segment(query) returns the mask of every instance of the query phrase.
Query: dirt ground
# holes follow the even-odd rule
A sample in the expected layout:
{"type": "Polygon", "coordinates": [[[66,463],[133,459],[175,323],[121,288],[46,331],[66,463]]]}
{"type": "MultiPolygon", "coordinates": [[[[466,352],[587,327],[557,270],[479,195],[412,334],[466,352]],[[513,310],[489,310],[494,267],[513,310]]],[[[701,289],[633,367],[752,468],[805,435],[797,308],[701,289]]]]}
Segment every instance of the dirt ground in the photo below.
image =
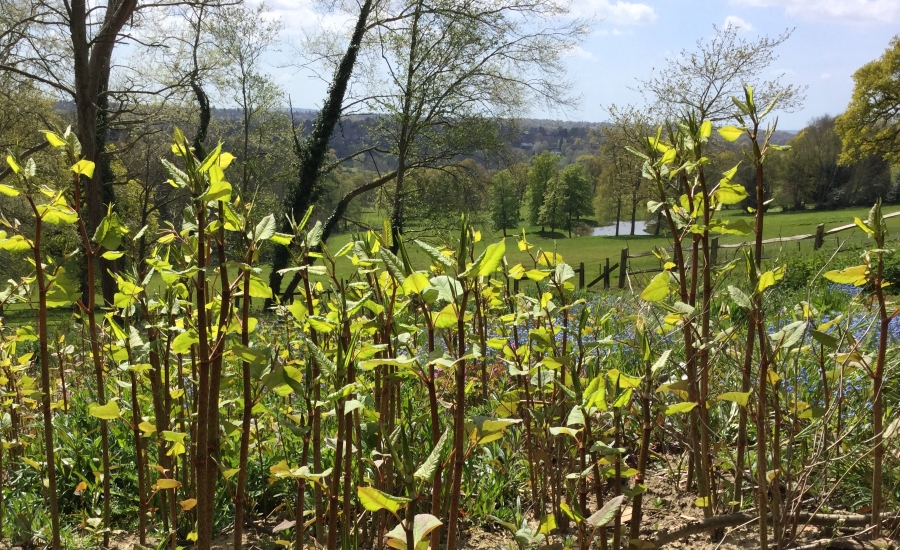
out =
{"type": "MultiPolygon", "coordinates": [[[[693,504],[697,496],[685,490],[666,476],[666,472],[657,472],[646,479],[647,492],[644,496],[644,517],[641,538],[652,538],[653,533],[661,529],[670,531],[701,519],[703,512],[693,504]]],[[[758,535],[754,524],[729,529],[722,541],[711,541],[709,534],[699,534],[668,544],[665,548],[699,550],[733,550],[758,548],[758,535]]],[[[461,535],[459,548],[466,550],[516,550],[517,546],[511,533],[498,526],[484,525],[479,527],[464,527],[461,535]]],[[[277,533],[273,536],[251,528],[246,528],[242,548],[248,550],[272,550],[291,546],[292,541],[280,540],[277,533]]],[[[111,550],[140,550],[144,548],[156,550],[158,542],[150,540],[145,548],[138,544],[136,534],[116,531],[111,546],[111,550]]],[[[569,550],[564,544],[567,539],[574,540],[575,531],[568,533],[554,533],[543,550],[569,550]]],[[[817,527],[807,526],[798,535],[798,544],[827,538],[817,527]]],[[[214,548],[221,550],[234,550],[231,532],[224,532],[214,540],[214,548]]],[[[869,548],[900,548],[897,541],[885,540],[869,548]]],[[[25,547],[12,546],[0,541],[0,550],[31,550],[25,547]]],[[[626,507],[622,516],[624,526],[631,517],[631,507],[626,507]]],[[[263,531],[277,530],[277,519],[270,525],[266,525],[263,531]]],[[[588,504],[588,510],[596,510],[596,502],[591,498],[588,504]]],[[[90,548],[88,543],[77,545],[81,548],[90,548]]],[[[536,527],[537,521],[533,517],[530,522],[536,527]]]]}

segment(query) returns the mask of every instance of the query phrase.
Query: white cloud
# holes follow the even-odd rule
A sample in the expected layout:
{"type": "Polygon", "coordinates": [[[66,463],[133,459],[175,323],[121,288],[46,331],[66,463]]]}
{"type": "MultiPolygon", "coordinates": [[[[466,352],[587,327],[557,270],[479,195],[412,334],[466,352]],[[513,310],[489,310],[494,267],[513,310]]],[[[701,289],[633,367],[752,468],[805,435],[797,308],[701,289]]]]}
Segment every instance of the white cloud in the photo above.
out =
{"type": "Polygon", "coordinates": [[[627,2],[618,0],[614,3],[608,0],[576,0],[572,5],[572,14],[581,17],[596,17],[605,22],[620,25],[641,25],[650,23],[656,20],[658,16],[655,9],[648,4],[627,2]]]}
{"type": "Polygon", "coordinates": [[[585,49],[581,45],[577,45],[565,51],[567,56],[584,60],[592,61],[596,61],[597,57],[591,52],[585,49]]]}
{"type": "Polygon", "coordinates": [[[753,30],[753,25],[739,17],[734,15],[730,15],[725,18],[723,28],[735,27],[743,31],[749,31],[753,30]]]}
{"type": "Polygon", "coordinates": [[[820,76],[821,79],[826,80],[831,78],[831,77],[830,73],[822,73],[820,76]]]}
{"type": "Polygon", "coordinates": [[[846,23],[863,23],[890,24],[900,21],[900,1],[896,0],[731,0],[731,4],[739,4],[760,7],[783,7],[786,14],[808,20],[831,21],[846,23]]]}
{"type": "MultiPolygon", "coordinates": [[[[304,30],[313,31],[320,28],[335,31],[339,31],[353,25],[355,19],[349,15],[340,12],[322,13],[316,9],[314,0],[267,0],[266,4],[269,10],[267,16],[273,19],[280,19],[285,26],[284,33],[289,35],[300,33],[304,30]]],[[[258,4],[260,0],[251,0],[251,3],[258,4]]]]}

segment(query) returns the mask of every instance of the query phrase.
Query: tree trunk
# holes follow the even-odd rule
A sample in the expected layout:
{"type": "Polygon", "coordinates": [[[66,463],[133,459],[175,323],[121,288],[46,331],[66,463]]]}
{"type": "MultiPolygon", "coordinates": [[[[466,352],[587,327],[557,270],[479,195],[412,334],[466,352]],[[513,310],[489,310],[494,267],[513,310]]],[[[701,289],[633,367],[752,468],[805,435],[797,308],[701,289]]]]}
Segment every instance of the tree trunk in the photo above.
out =
{"type": "Polygon", "coordinates": [[[621,197],[617,197],[616,221],[615,234],[618,238],[620,229],[619,228],[621,216],[621,197]]]}
{"type": "Polygon", "coordinates": [[[631,226],[630,235],[633,236],[635,235],[636,223],[636,217],[637,203],[638,203],[636,194],[632,196],[631,221],[631,226]]]}
{"type": "MultiPolygon", "coordinates": [[[[285,195],[284,211],[295,219],[302,218],[309,206],[315,203],[322,191],[316,185],[327,152],[330,138],[341,114],[343,101],[362,40],[367,29],[367,22],[374,0],[365,0],[361,8],[351,40],[334,76],[327,98],[318,114],[312,132],[301,146],[298,137],[294,136],[294,148],[299,162],[298,179],[291,184],[285,195]]],[[[277,247],[273,260],[273,266],[270,277],[270,286],[276,296],[279,294],[283,276],[277,272],[286,267],[291,257],[285,247],[277,247]]],[[[286,233],[290,232],[290,226],[286,219],[282,223],[280,230],[286,233]]],[[[265,309],[270,308],[271,300],[266,300],[265,309]]]]}
{"type": "MultiPolygon", "coordinates": [[[[95,163],[99,168],[87,182],[87,205],[86,218],[88,231],[92,235],[105,215],[104,200],[111,203],[114,198],[110,181],[103,181],[110,176],[108,161],[102,158],[106,143],[107,121],[106,110],[107,100],[105,96],[109,79],[112,53],[120,32],[136,8],[137,0],[123,0],[119,3],[110,3],[105,12],[103,24],[93,38],[89,38],[88,25],[88,6],[86,0],[73,0],[70,5],[69,29],[73,48],[73,66],[77,132],[82,148],[82,157],[95,163]]],[[[116,289],[115,281],[109,271],[117,269],[116,263],[101,258],[99,262],[101,285],[105,302],[111,303],[116,289]]]]}

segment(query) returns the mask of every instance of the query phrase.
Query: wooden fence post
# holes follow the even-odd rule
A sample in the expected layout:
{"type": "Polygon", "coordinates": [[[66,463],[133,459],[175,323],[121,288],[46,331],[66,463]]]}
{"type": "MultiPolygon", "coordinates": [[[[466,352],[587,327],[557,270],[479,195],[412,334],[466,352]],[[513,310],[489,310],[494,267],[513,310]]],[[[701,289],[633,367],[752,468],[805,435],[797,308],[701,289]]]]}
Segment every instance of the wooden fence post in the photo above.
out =
{"type": "Polygon", "coordinates": [[[584,262],[580,262],[579,273],[579,289],[583,289],[585,284],[585,267],[584,262]]]}
{"type": "Polygon", "coordinates": [[[605,270],[603,271],[604,281],[604,289],[610,289],[610,262],[608,256],[605,260],[605,270]]]}
{"type": "Polygon", "coordinates": [[[817,227],[815,236],[814,245],[814,250],[819,250],[823,246],[824,242],[824,224],[819,224],[817,227]]]}
{"type": "Polygon", "coordinates": [[[625,283],[627,276],[627,268],[629,252],[629,249],[626,247],[622,249],[621,255],[619,275],[618,286],[621,290],[625,288],[625,283]]]}
{"type": "Polygon", "coordinates": [[[719,246],[719,237],[714,237],[711,242],[710,258],[711,266],[714,267],[717,265],[717,258],[719,246]]]}

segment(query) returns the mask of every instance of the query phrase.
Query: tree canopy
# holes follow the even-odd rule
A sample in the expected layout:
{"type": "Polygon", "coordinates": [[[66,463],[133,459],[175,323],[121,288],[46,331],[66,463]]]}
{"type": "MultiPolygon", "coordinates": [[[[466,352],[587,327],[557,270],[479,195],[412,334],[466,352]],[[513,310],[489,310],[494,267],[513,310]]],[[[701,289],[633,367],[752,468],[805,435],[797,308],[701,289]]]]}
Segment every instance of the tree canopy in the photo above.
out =
{"type": "Polygon", "coordinates": [[[878,59],[868,63],[856,71],[853,76],[855,85],[851,101],[845,113],[837,119],[836,129],[842,140],[843,148],[840,162],[847,163],[858,160],[867,155],[876,154],[893,163],[900,162],[900,36],[895,36],[882,56],[878,59]]]}

